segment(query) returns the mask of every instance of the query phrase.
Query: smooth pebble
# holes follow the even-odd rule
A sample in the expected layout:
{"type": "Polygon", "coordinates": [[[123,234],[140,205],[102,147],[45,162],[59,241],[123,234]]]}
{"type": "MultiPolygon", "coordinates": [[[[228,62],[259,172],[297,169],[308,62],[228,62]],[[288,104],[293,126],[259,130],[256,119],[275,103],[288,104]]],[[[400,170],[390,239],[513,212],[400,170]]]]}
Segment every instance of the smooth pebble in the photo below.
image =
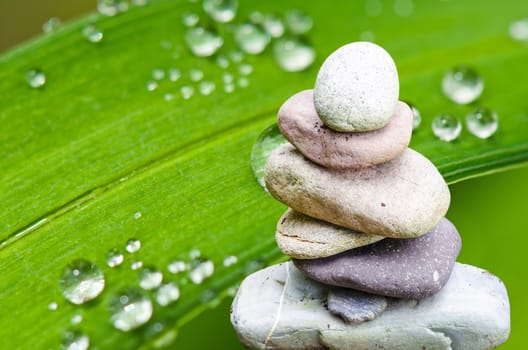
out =
{"type": "Polygon", "coordinates": [[[344,288],[334,288],[329,289],[327,300],[329,312],[339,316],[347,323],[360,323],[372,320],[381,314],[387,307],[388,303],[386,297],[371,294],[344,288]]]}

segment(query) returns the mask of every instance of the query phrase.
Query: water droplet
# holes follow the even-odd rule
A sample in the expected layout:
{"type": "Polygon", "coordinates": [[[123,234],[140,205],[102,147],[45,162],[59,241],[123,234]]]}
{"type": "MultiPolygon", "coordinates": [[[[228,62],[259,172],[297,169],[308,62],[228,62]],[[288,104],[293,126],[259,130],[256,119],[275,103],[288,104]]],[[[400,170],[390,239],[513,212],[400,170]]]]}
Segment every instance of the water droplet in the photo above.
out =
{"type": "Polygon", "coordinates": [[[175,68],[170,68],[168,71],[168,77],[171,82],[175,82],[179,80],[181,76],[181,72],[179,69],[175,68]]]}
{"type": "Polygon", "coordinates": [[[26,81],[31,88],[39,88],[45,85],[46,81],[46,77],[44,73],[39,69],[32,69],[27,73],[26,77],[26,81]]]}
{"type": "Polygon", "coordinates": [[[244,56],[244,54],[240,51],[230,51],[229,53],[229,57],[232,62],[239,63],[243,60],[244,56]]]}
{"type": "Polygon", "coordinates": [[[191,81],[196,82],[203,80],[204,74],[201,70],[197,69],[190,69],[189,74],[191,81]]]}
{"type": "Polygon", "coordinates": [[[194,87],[187,85],[180,87],[180,93],[183,99],[187,100],[191,98],[194,94],[195,90],[194,87]]]}
{"type": "Polygon", "coordinates": [[[235,89],[235,85],[232,83],[225,83],[224,88],[224,92],[228,93],[232,93],[235,89]]]}
{"type": "Polygon", "coordinates": [[[90,344],[89,337],[82,333],[75,331],[67,331],[63,333],[61,340],[61,349],[66,350],[84,350],[88,349],[90,344]]]}
{"type": "Polygon", "coordinates": [[[165,101],[170,101],[174,99],[175,97],[176,96],[172,93],[165,93],[164,98],[165,101]]]}
{"type": "Polygon", "coordinates": [[[108,16],[114,16],[119,13],[127,11],[129,6],[128,7],[128,2],[125,0],[98,0],[97,3],[97,9],[100,14],[108,16]]]}
{"type": "Polygon", "coordinates": [[[276,38],[281,37],[284,33],[285,29],[284,24],[280,18],[272,14],[268,14],[263,18],[262,25],[263,27],[266,31],[271,37],[276,38]]]}
{"type": "Polygon", "coordinates": [[[528,18],[525,18],[518,20],[511,23],[509,27],[509,31],[510,35],[514,40],[523,41],[528,41],[528,18]]]}
{"type": "Polygon", "coordinates": [[[89,42],[94,43],[98,43],[102,41],[104,35],[100,28],[97,25],[93,24],[88,24],[82,29],[82,33],[83,35],[89,42]]]}
{"type": "Polygon", "coordinates": [[[361,32],[360,36],[360,40],[363,41],[374,42],[375,40],[375,36],[373,32],[368,30],[361,32]]]}
{"type": "Polygon", "coordinates": [[[280,145],[286,143],[287,141],[278,128],[277,124],[273,124],[267,128],[260,134],[252,148],[251,159],[251,163],[254,175],[260,185],[266,190],[264,179],[264,166],[271,152],[280,145]]]}
{"type": "Polygon", "coordinates": [[[154,80],[150,80],[146,82],[146,87],[148,91],[155,91],[158,87],[158,82],[154,80]]]}
{"type": "Polygon", "coordinates": [[[313,26],[313,19],[300,10],[289,10],[285,15],[285,22],[286,26],[292,34],[297,34],[295,35],[303,34],[307,33],[313,26]]]}
{"type": "Polygon", "coordinates": [[[416,130],[419,126],[421,123],[422,119],[420,111],[416,108],[416,106],[406,101],[404,102],[408,105],[412,112],[413,116],[413,130],[416,130]]]}
{"type": "Polygon", "coordinates": [[[414,5],[412,0],[395,0],[394,5],[394,11],[397,16],[405,17],[411,15],[414,9],[414,5]]]}
{"type": "Polygon", "coordinates": [[[226,267],[232,266],[238,262],[238,258],[236,256],[232,255],[230,256],[226,256],[223,261],[223,265],[226,267]]]}
{"type": "Polygon", "coordinates": [[[225,84],[229,84],[234,82],[234,78],[233,74],[226,72],[225,71],[222,75],[222,80],[225,84]]]}
{"type": "Polygon", "coordinates": [[[199,249],[195,248],[192,248],[189,253],[189,257],[192,261],[192,259],[197,259],[201,257],[201,251],[199,249]]]}
{"type": "Polygon", "coordinates": [[[162,272],[157,269],[153,267],[146,267],[141,270],[139,277],[139,283],[140,287],[146,290],[151,290],[156,288],[160,286],[163,280],[163,276],[162,272]]]}
{"type": "Polygon", "coordinates": [[[156,294],[156,302],[162,306],[166,306],[178,300],[180,296],[180,290],[173,282],[162,285],[157,291],[156,294]]]}
{"type": "Polygon", "coordinates": [[[444,76],[442,82],[442,90],[447,97],[454,102],[460,104],[469,104],[479,98],[483,90],[484,86],[483,80],[477,72],[471,68],[466,66],[457,66],[448,71],[444,76]]]}
{"type": "Polygon", "coordinates": [[[365,14],[370,17],[375,17],[381,15],[383,9],[383,5],[381,1],[379,0],[366,0],[365,5],[365,14]]]}
{"type": "Polygon", "coordinates": [[[132,270],[137,270],[143,267],[143,262],[139,260],[132,260],[130,265],[132,270]]]}
{"type": "Polygon", "coordinates": [[[195,284],[200,284],[206,279],[210,277],[214,272],[214,264],[211,260],[205,259],[196,259],[193,261],[191,261],[189,270],[188,275],[191,281],[195,284]]]}
{"type": "Polygon", "coordinates": [[[223,39],[219,35],[212,31],[207,30],[202,27],[193,27],[187,31],[185,36],[185,40],[189,48],[195,56],[201,57],[205,57],[212,56],[223,44],[223,39]]]}
{"type": "Polygon", "coordinates": [[[165,77],[165,72],[163,69],[159,68],[156,68],[152,70],[151,75],[153,79],[159,81],[164,79],[165,77]]]}
{"type": "Polygon", "coordinates": [[[148,2],[148,0],[131,0],[132,4],[136,6],[145,6],[148,2]]]}
{"type": "Polygon", "coordinates": [[[111,316],[110,320],[115,328],[120,330],[126,332],[139,327],[149,321],[152,315],[153,311],[152,301],[140,290],[131,288],[123,291],[113,296],[110,300],[109,305],[109,309],[111,316]]]}
{"type": "Polygon", "coordinates": [[[172,48],[173,46],[173,45],[170,41],[166,40],[161,40],[160,42],[160,46],[165,49],[168,50],[172,48]]]}
{"type": "Polygon", "coordinates": [[[134,215],[134,219],[138,220],[139,219],[142,217],[142,213],[140,212],[136,212],[134,215]]]}
{"type": "Polygon", "coordinates": [[[83,319],[82,315],[78,314],[75,315],[74,314],[70,320],[70,324],[73,325],[77,325],[81,323],[83,319]]]}
{"type": "Polygon", "coordinates": [[[202,6],[204,10],[213,20],[217,22],[224,23],[231,21],[236,15],[238,6],[238,0],[203,0],[202,6]]]}
{"type": "Polygon", "coordinates": [[[209,95],[215,90],[216,86],[214,82],[208,81],[204,81],[200,83],[199,88],[200,93],[205,96],[209,95]]]}
{"type": "Polygon", "coordinates": [[[235,296],[238,290],[239,286],[238,284],[233,286],[232,286],[227,289],[226,292],[228,296],[233,297],[235,296]]]}
{"type": "Polygon", "coordinates": [[[173,274],[176,274],[187,270],[187,266],[185,262],[181,260],[173,260],[167,267],[168,271],[173,274]]]}
{"type": "Polygon", "coordinates": [[[42,25],[42,29],[44,33],[50,33],[57,30],[62,24],[61,20],[59,18],[55,17],[51,17],[42,25]]]}
{"type": "Polygon", "coordinates": [[[466,117],[466,124],[468,129],[470,133],[479,138],[484,139],[488,138],[494,134],[498,128],[498,116],[496,112],[492,110],[485,108],[477,108],[469,113],[466,117]]]}
{"type": "Polygon", "coordinates": [[[461,121],[453,115],[445,113],[437,115],[433,119],[432,126],[432,130],[436,137],[443,141],[449,142],[457,139],[461,132],[462,128],[461,121]]]}
{"type": "Polygon", "coordinates": [[[275,42],[273,48],[274,56],[277,63],[284,71],[293,72],[301,71],[311,66],[315,59],[315,49],[309,45],[295,38],[289,38],[287,39],[280,39],[275,42]]]}
{"type": "Polygon", "coordinates": [[[249,18],[251,22],[257,24],[261,24],[264,20],[264,16],[262,12],[258,11],[254,11],[250,13],[249,18]]]}
{"type": "Polygon", "coordinates": [[[245,63],[243,63],[239,65],[238,68],[239,73],[243,75],[250,75],[253,71],[253,67],[251,64],[245,63]]]}
{"type": "Polygon", "coordinates": [[[128,240],[125,247],[126,251],[130,253],[134,253],[140,250],[141,246],[141,241],[138,239],[134,239],[134,238],[128,240]]]}
{"type": "Polygon", "coordinates": [[[97,297],[103,290],[105,285],[105,281],[103,273],[99,267],[88,261],[80,259],[79,260],[75,260],[68,264],[64,269],[59,280],[59,287],[64,297],[70,302],[74,304],[82,304],[97,297]]]}
{"type": "Polygon", "coordinates": [[[56,302],[52,302],[48,304],[48,310],[52,311],[56,311],[58,308],[58,304],[56,302]]]}
{"type": "Polygon", "coordinates": [[[193,27],[198,24],[199,20],[199,16],[195,13],[185,13],[183,17],[183,22],[185,26],[189,27],[193,27]]]}
{"type": "Polygon", "coordinates": [[[229,67],[229,60],[223,55],[218,55],[215,61],[218,66],[223,69],[225,69],[229,67]]]}
{"type": "Polygon", "coordinates": [[[248,87],[250,83],[248,78],[246,77],[239,77],[237,80],[237,85],[242,88],[244,88],[248,87]]]}
{"type": "Polygon", "coordinates": [[[239,48],[244,52],[248,54],[256,55],[262,53],[265,49],[270,41],[270,35],[259,27],[251,23],[245,23],[237,26],[234,33],[234,38],[239,48]]]}

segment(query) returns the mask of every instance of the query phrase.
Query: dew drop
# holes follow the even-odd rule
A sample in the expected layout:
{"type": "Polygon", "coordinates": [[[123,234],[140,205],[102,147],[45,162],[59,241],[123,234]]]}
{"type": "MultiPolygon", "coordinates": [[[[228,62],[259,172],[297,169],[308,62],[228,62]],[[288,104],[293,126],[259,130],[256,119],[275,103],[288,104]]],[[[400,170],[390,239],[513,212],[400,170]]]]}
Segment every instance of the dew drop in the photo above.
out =
{"type": "Polygon", "coordinates": [[[132,270],[137,270],[143,267],[143,262],[139,260],[132,260],[130,266],[132,270]]]}
{"type": "Polygon", "coordinates": [[[195,56],[201,57],[205,57],[212,56],[223,44],[223,39],[216,33],[212,31],[207,30],[202,27],[195,27],[188,29],[185,35],[185,40],[189,48],[195,56]]]}
{"type": "Polygon", "coordinates": [[[171,82],[175,82],[179,80],[181,76],[181,72],[179,69],[175,68],[170,68],[168,71],[168,77],[171,82]]]}
{"type": "Polygon", "coordinates": [[[56,302],[52,302],[48,304],[48,310],[52,311],[56,311],[58,308],[58,304],[56,302]]]}
{"type": "Polygon", "coordinates": [[[226,256],[223,261],[223,265],[226,267],[232,266],[238,262],[238,258],[236,256],[232,255],[228,256],[226,256]]]}
{"type": "Polygon", "coordinates": [[[203,0],[202,5],[205,12],[216,22],[225,23],[229,22],[234,19],[236,15],[238,7],[238,0],[203,0]]]}
{"type": "Polygon", "coordinates": [[[101,42],[104,36],[102,31],[101,30],[97,25],[93,24],[87,24],[82,30],[83,35],[89,42],[93,43],[97,43],[101,42]]]}
{"type": "Polygon", "coordinates": [[[242,75],[250,75],[253,71],[253,67],[251,64],[247,63],[243,63],[238,66],[238,72],[242,75]]]}
{"type": "Polygon", "coordinates": [[[191,281],[195,284],[200,284],[206,279],[212,276],[214,272],[214,264],[211,260],[199,258],[191,261],[189,270],[188,275],[191,281]]]}
{"type": "Polygon", "coordinates": [[[82,315],[78,314],[75,315],[74,314],[70,320],[70,324],[73,325],[77,325],[81,323],[83,319],[82,315]]]}
{"type": "Polygon", "coordinates": [[[127,1],[125,0],[98,0],[97,3],[97,9],[100,14],[107,16],[114,16],[119,13],[127,11],[129,6],[127,1]]]}
{"type": "Polygon", "coordinates": [[[195,90],[194,87],[187,85],[180,87],[180,93],[183,99],[187,100],[191,98],[194,94],[195,90]]]}
{"type": "Polygon", "coordinates": [[[495,133],[498,128],[498,116],[496,112],[492,110],[485,108],[478,108],[468,113],[466,117],[466,125],[470,133],[477,137],[481,139],[485,139],[491,137],[495,133]]]}
{"type": "Polygon", "coordinates": [[[280,39],[275,42],[273,47],[273,51],[276,62],[282,69],[288,72],[295,72],[304,70],[311,66],[315,59],[315,51],[313,47],[295,38],[289,38],[287,39],[280,39]]]}
{"type": "Polygon", "coordinates": [[[216,63],[220,68],[225,69],[229,67],[229,60],[223,55],[218,55],[215,60],[216,63]]]}
{"type": "Polygon", "coordinates": [[[261,24],[264,20],[264,15],[262,12],[258,11],[254,11],[250,13],[249,18],[251,22],[257,24],[261,24]]]}
{"type": "Polygon", "coordinates": [[[261,53],[265,50],[267,46],[270,41],[270,35],[262,29],[256,25],[252,23],[245,23],[237,26],[234,33],[234,38],[239,48],[244,52],[248,54],[256,55],[261,53]]]}
{"type": "Polygon", "coordinates": [[[109,306],[109,311],[111,315],[110,321],[116,329],[126,332],[139,327],[143,325],[150,320],[153,312],[153,308],[151,300],[141,290],[132,288],[123,291],[115,295],[110,299],[109,306]]]}
{"type": "Polygon", "coordinates": [[[262,26],[271,37],[276,38],[280,37],[284,34],[285,28],[284,24],[280,18],[272,14],[265,15],[262,21],[262,26]]]}
{"type": "Polygon", "coordinates": [[[185,13],[183,17],[183,22],[185,26],[189,27],[193,27],[198,24],[199,20],[199,16],[195,13],[185,13]]]}
{"type": "Polygon", "coordinates": [[[252,148],[251,159],[251,164],[255,178],[256,178],[258,183],[266,190],[266,186],[264,180],[264,166],[271,152],[280,145],[286,143],[287,141],[278,128],[277,124],[273,124],[267,128],[260,134],[252,148]]]}
{"type": "Polygon", "coordinates": [[[31,88],[39,88],[44,86],[46,82],[46,77],[42,70],[41,70],[37,68],[30,70],[26,75],[26,81],[31,88]]]}
{"type": "Polygon", "coordinates": [[[195,248],[194,248],[189,251],[189,257],[192,261],[192,259],[197,259],[201,257],[201,251],[199,249],[195,248]]]}
{"type": "Polygon", "coordinates": [[[158,87],[158,82],[154,80],[150,80],[146,82],[146,87],[148,91],[155,91],[158,87]]]}
{"type": "Polygon", "coordinates": [[[203,71],[202,71],[198,69],[190,69],[189,74],[191,81],[196,82],[200,81],[203,79],[204,75],[203,71]]]}
{"type": "Polygon", "coordinates": [[[88,261],[80,259],[79,260],[75,260],[68,264],[64,269],[59,280],[59,287],[64,297],[73,304],[82,304],[97,297],[103,290],[105,285],[105,281],[103,273],[99,267],[88,261]]]}
{"type": "Polygon", "coordinates": [[[178,300],[180,296],[180,291],[178,287],[174,283],[170,282],[159,287],[156,293],[156,302],[161,306],[166,306],[178,300]]]}
{"type": "Polygon", "coordinates": [[[62,24],[61,20],[59,18],[55,17],[51,17],[42,25],[42,29],[44,33],[50,33],[56,31],[62,24]]]}
{"type": "Polygon", "coordinates": [[[484,86],[483,80],[477,72],[468,66],[457,66],[448,71],[444,76],[442,82],[442,88],[443,92],[449,99],[458,104],[469,104],[479,98],[483,90],[484,86]]]}
{"type": "Polygon", "coordinates": [[[225,83],[223,91],[227,93],[232,93],[235,89],[235,85],[232,83],[225,83]]]}
{"type": "Polygon", "coordinates": [[[394,11],[397,16],[405,17],[411,15],[414,9],[414,5],[412,0],[395,0],[394,5],[394,11]]]}
{"type": "Polygon", "coordinates": [[[229,84],[234,82],[234,78],[233,74],[226,72],[225,71],[222,75],[222,80],[225,84],[229,84]]]}
{"type": "Polygon", "coordinates": [[[165,77],[165,72],[163,69],[159,68],[156,68],[152,70],[151,75],[153,79],[159,81],[164,79],[165,77]]]}
{"type": "Polygon", "coordinates": [[[306,33],[311,29],[313,25],[313,19],[300,10],[289,10],[285,15],[285,24],[291,33],[297,35],[306,33]]]}
{"type": "Polygon", "coordinates": [[[162,272],[157,269],[153,267],[144,267],[139,274],[139,284],[141,288],[147,290],[151,290],[156,288],[160,286],[163,280],[163,276],[162,272]]]}
{"type": "Polygon", "coordinates": [[[246,77],[239,77],[237,80],[237,84],[240,88],[244,88],[248,87],[250,83],[248,78],[246,77]]]}
{"type": "Polygon", "coordinates": [[[432,127],[433,132],[436,137],[443,141],[449,142],[457,139],[461,132],[462,128],[461,123],[458,118],[450,114],[444,113],[438,115],[433,118],[432,127]]]}
{"type": "Polygon", "coordinates": [[[208,81],[204,81],[200,83],[199,88],[200,93],[205,96],[210,95],[216,88],[216,86],[214,82],[208,81]]]}
{"type": "Polygon", "coordinates": [[[515,21],[510,24],[509,29],[509,33],[511,37],[515,40],[520,41],[528,41],[528,18],[524,18],[515,21]]]}
{"type": "Polygon", "coordinates": [[[136,212],[134,215],[134,219],[138,220],[139,219],[142,217],[142,213],[140,212],[136,212]]]}
{"type": "Polygon", "coordinates": [[[130,253],[134,253],[140,250],[141,246],[141,241],[138,239],[133,238],[128,240],[125,247],[126,251],[130,253]]]}
{"type": "Polygon", "coordinates": [[[422,119],[420,111],[416,108],[416,106],[411,103],[407,102],[405,102],[409,107],[411,110],[413,117],[413,130],[415,130],[420,126],[422,119]]]}
{"type": "Polygon", "coordinates": [[[244,56],[244,54],[240,51],[230,51],[228,55],[229,55],[229,57],[232,62],[239,63],[243,60],[244,56]]]}
{"type": "Polygon", "coordinates": [[[173,274],[177,274],[181,272],[183,272],[187,270],[187,266],[185,262],[181,260],[173,260],[167,267],[168,271],[173,274]]]}
{"type": "Polygon", "coordinates": [[[67,331],[63,333],[61,340],[61,349],[66,350],[84,350],[88,349],[90,344],[89,337],[82,333],[75,331],[67,331]]]}
{"type": "Polygon", "coordinates": [[[131,0],[131,3],[136,6],[144,6],[148,4],[148,0],[131,0]]]}
{"type": "Polygon", "coordinates": [[[172,93],[165,93],[164,98],[165,101],[172,101],[175,97],[176,96],[172,93]]]}

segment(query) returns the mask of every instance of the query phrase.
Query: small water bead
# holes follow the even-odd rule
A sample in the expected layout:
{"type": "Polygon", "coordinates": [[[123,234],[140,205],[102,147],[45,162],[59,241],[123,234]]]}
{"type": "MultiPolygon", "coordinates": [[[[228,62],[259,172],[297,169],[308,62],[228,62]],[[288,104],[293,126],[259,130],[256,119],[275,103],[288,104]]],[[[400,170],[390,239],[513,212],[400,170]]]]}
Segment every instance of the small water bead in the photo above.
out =
{"type": "Polygon", "coordinates": [[[277,124],[273,124],[267,128],[260,134],[252,148],[251,159],[251,164],[254,175],[260,185],[266,190],[264,179],[264,166],[271,152],[276,148],[287,141],[278,128],[277,124]]]}
{"type": "Polygon", "coordinates": [[[457,139],[461,132],[462,128],[461,122],[458,118],[453,115],[447,113],[443,113],[438,115],[433,118],[432,127],[432,131],[436,137],[443,141],[449,142],[457,139]]]}
{"type": "Polygon", "coordinates": [[[150,80],[146,82],[146,87],[148,91],[155,91],[158,87],[158,82],[154,80],[150,80]]]}
{"type": "Polygon", "coordinates": [[[139,260],[132,260],[130,266],[132,270],[137,270],[143,267],[143,262],[139,260]]]}
{"type": "Polygon", "coordinates": [[[234,78],[233,74],[226,72],[225,71],[222,75],[222,80],[225,84],[229,84],[234,82],[234,78]]]}
{"type": "Polygon", "coordinates": [[[89,42],[93,43],[97,43],[101,42],[104,36],[103,32],[101,30],[97,25],[93,24],[88,24],[82,29],[82,33],[83,35],[89,42]]]}
{"type": "Polygon", "coordinates": [[[286,26],[292,34],[298,35],[307,33],[311,29],[313,25],[313,19],[300,10],[289,10],[285,15],[285,22],[286,26]]]}
{"type": "Polygon", "coordinates": [[[223,55],[218,55],[215,60],[216,64],[221,68],[224,69],[228,68],[230,64],[228,58],[223,55]]]}
{"type": "Polygon", "coordinates": [[[160,68],[156,68],[152,70],[151,75],[154,80],[158,80],[159,81],[164,79],[165,77],[165,71],[162,69],[160,68]]]}
{"type": "Polygon", "coordinates": [[[298,72],[306,69],[312,65],[316,56],[314,48],[308,44],[296,38],[284,38],[276,41],[273,46],[273,51],[275,60],[282,69],[288,72],[298,72]]]}
{"type": "Polygon", "coordinates": [[[184,261],[180,260],[173,260],[167,267],[168,271],[173,274],[177,274],[181,272],[183,272],[187,270],[187,265],[184,261]]]}
{"type": "Polygon", "coordinates": [[[146,267],[141,270],[139,277],[139,283],[140,287],[146,290],[151,290],[156,288],[160,286],[163,280],[163,276],[162,272],[157,269],[153,267],[146,267]]]}
{"type": "Polygon", "coordinates": [[[46,82],[46,77],[42,70],[41,70],[37,68],[30,70],[26,75],[26,81],[31,88],[39,88],[44,86],[46,82]]]}
{"type": "Polygon", "coordinates": [[[253,23],[257,24],[261,24],[264,20],[264,15],[262,12],[258,11],[252,11],[249,16],[249,20],[253,23]]]}
{"type": "Polygon", "coordinates": [[[88,349],[90,344],[89,337],[82,333],[75,331],[67,331],[63,333],[61,340],[61,350],[84,350],[88,349]]]}
{"type": "Polygon", "coordinates": [[[185,40],[189,48],[195,56],[202,57],[207,57],[211,56],[218,51],[218,50],[223,44],[223,38],[216,33],[212,31],[207,30],[202,27],[193,27],[188,30],[185,35],[185,40]]]}
{"type": "Polygon", "coordinates": [[[180,93],[183,99],[187,100],[191,98],[194,94],[195,90],[194,87],[187,85],[180,87],[180,93]]]}
{"type": "Polygon", "coordinates": [[[416,106],[408,102],[405,102],[409,107],[411,110],[413,117],[413,130],[415,130],[420,126],[422,119],[420,111],[416,108],[416,106]]]}
{"type": "Polygon", "coordinates": [[[119,13],[127,11],[129,6],[128,2],[125,0],[98,0],[97,3],[97,9],[100,14],[108,16],[114,16],[119,13]]]}
{"type": "Polygon", "coordinates": [[[444,75],[442,82],[442,89],[444,94],[452,101],[459,104],[468,104],[480,97],[484,87],[484,82],[480,75],[473,69],[467,66],[462,65],[453,68],[444,75]]]}
{"type": "Polygon", "coordinates": [[[279,17],[272,14],[268,14],[263,17],[262,25],[263,27],[270,36],[274,38],[278,38],[282,36],[283,35],[285,31],[285,27],[283,22],[282,21],[279,17]]]}
{"type": "Polygon", "coordinates": [[[205,12],[216,22],[225,23],[229,22],[234,19],[236,15],[238,7],[238,0],[203,0],[202,5],[205,12]]]}
{"type": "Polygon", "coordinates": [[[175,97],[176,96],[172,93],[165,93],[164,96],[164,100],[167,101],[172,101],[175,97]]]}
{"type": "Polygon", "coordinates": [[[42,25],[42,29],[44,33],[50,33],[57,30],[62,24],[61,20],[59,18],[55,17],[51,17],[42,25]]]}
{"type": "Polygon", "coordinates": [[[204,72],[198,69],[190,69],[189,74],[190,80],[194,82],[197,82],[202,80],[204,76],[204,72]]]}
{"type": "Polygon", "coordinates": [[[52,302],[48,304],[48,310],[52,311],[56,311],[58,308],[58,304],[56,302],[52,302]]]}
{"type": "Polygon", "coordinates": [[[109,309],[111,316],[110,321],[116,329],[126,332],[137,328],[149,321],[152,316],[153,310],[153,306],[151,300],[140,289],[127,289],[113,296],[110,300],[109,305],[109,309]]]}
{"type": "Polygon", "coordinates": [[[224,92],[229,93],[230,93],[234,92],[235,88],[235,85],[232,83],[225,83],[223,88],[224,92]]]}
{"type": "Polygon", "coordinates": [[[183,22],[185,26],[189,27],[193,27],[198,24],[199,20],[199,16],[195,13],[185,13],[183,17],[183,22]]]}
{"type": "Polygon", "coordinates": [[[229,57],[229,58],[232,62],[239,63],[243,60],[244,56],[243,52],[239,51],[230,51],[228,55],[229,57]]]}
{"type": "Polygon", "coordinates": [[[265,50],[267,46],[270,41],[270,35],[258,26],[252,23],[245,23],[237,26],[234,33],[234,37],[235,41],[240,49],[244,52],[248,54],[256,55],[261,53],[265,50]]]}
{"type": "Polygon", "coordinates": [[[250,64],[247,63],[243,63],[238,66],[238,72],[242,75],[250,75],[253,71],[253,66],[250,64]]]}
{"type": "Polygon", "coordinates": [[[105,285],[105,281],[103,273],[99,267],[92,263],[82,259],[75,260],[68,264],[64,269],[59,280],[59,287],[64,297],[70,302],[74,304],[82,304],[95,298],[103,291],[105,285]]]}
{"type": "Polygon", "coordinates": [[[195,248],[194,248],[190,250],[188,255],[191,260],[200,258],[202,253],[201,252],[199,249],[195,248]]]}
{"type": "Polygon", "coordinates": [[[138,239],[133,238],[128,240],[125,247],[126,251],[130,253],[134,253],[140,250],[141,246],[141,241],[138,239]]]}
{"type": "Polygon", "coordinates": [[[528,18],[524,18],[515,21],[510,24],[509,29],[509,33],[511,37],[515,40],[520,41],[528,41],[528,18]]]}
{"type": "Polygon", "coordinates": [[[181,76],[181,72],[179,69],[175,68],[170,68],[168,71],[168,75],[169,81],[174,82],[175,82],[179,80],[181,76]]]}
{"type": "Polygon", "coordinates": [[[144,6],[148,4],[148,0],[131,0],[131,3],[136,6],[144,6]]]}
{"type": "Polygon", "coordinates": [[[210,81],[202,81],[199,86],[199,90],[202,95],[207,96],[211,94],[216,88],[216,86],[214,82],[210,81]]]}
{"type": "Polygon", "coordinates": [[[180,296],[180,290],[175,284],[171,282],[163,285],[157,290],[155,298],[157,303],[161,306],[166,306],[178,300],[180,296]]]}
{"type": "Polygon", "coordinates": [[[223,261],[223,265],[226,267],[232,266],[238,262],[238,258],[236,256],[232,255],[228,256],[226,256],[223,261]]]}
{"type": "Polygon", "coordinates": [[[214,264],[211,260],[205,259],[197,259],[192,261],[190,265],[190,269],[189,270],[188,275],[191,281],[195,284],[200,284],[207,278],[211,277],[214,272],[214,264]]]}
{"type": "Polygon", "coordinates": [[[134,219],[138,220],[139,219],[142,217],[142,213],[140,212],[136,212],[134,215],[134,219]]]}
{"type": "Polygon", "coordinates": [[[70,324],[73,325],[77,325],[81,323],[83,319],[82,315],[78,314],[77,314],[73,316],[72,317],[70,320],[70,324]]]}
{"type": "Polygon", "coordinates": [[[250,83],[248,78],[246,77],[239,77],[237,80],[237,84],[240,88],[244,88],[248,87],[250,83]]]}
{"type": "Polygon", "coordinates": [[[470,133],[477,137],[481,139],[485,139],[490,137],[497,131],[498,127],[498,116],[496,112],[492,110],[485,108],[478,108],[468,113],[466,117],[466,125],[470,133]]]}

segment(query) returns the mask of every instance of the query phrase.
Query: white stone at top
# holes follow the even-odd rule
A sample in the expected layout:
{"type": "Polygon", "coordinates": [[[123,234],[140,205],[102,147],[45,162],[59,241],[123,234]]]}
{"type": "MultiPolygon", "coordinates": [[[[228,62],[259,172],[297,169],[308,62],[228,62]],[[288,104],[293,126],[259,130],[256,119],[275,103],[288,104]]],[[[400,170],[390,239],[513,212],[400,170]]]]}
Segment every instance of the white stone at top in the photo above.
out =
{"type": "Polygon", "coordinates": [[[359,132],[380,129],[388,123],[395,110],[399,95],[399,82],[396,66],[391,56],[381,47],[375,44],[367,42],[355,42],[343,46],[331,54],[324,62],[318,73],[314,89],[314,101],[316,109],[320,117],[327,126],[337,131],[352,132],[359,132]]]}

